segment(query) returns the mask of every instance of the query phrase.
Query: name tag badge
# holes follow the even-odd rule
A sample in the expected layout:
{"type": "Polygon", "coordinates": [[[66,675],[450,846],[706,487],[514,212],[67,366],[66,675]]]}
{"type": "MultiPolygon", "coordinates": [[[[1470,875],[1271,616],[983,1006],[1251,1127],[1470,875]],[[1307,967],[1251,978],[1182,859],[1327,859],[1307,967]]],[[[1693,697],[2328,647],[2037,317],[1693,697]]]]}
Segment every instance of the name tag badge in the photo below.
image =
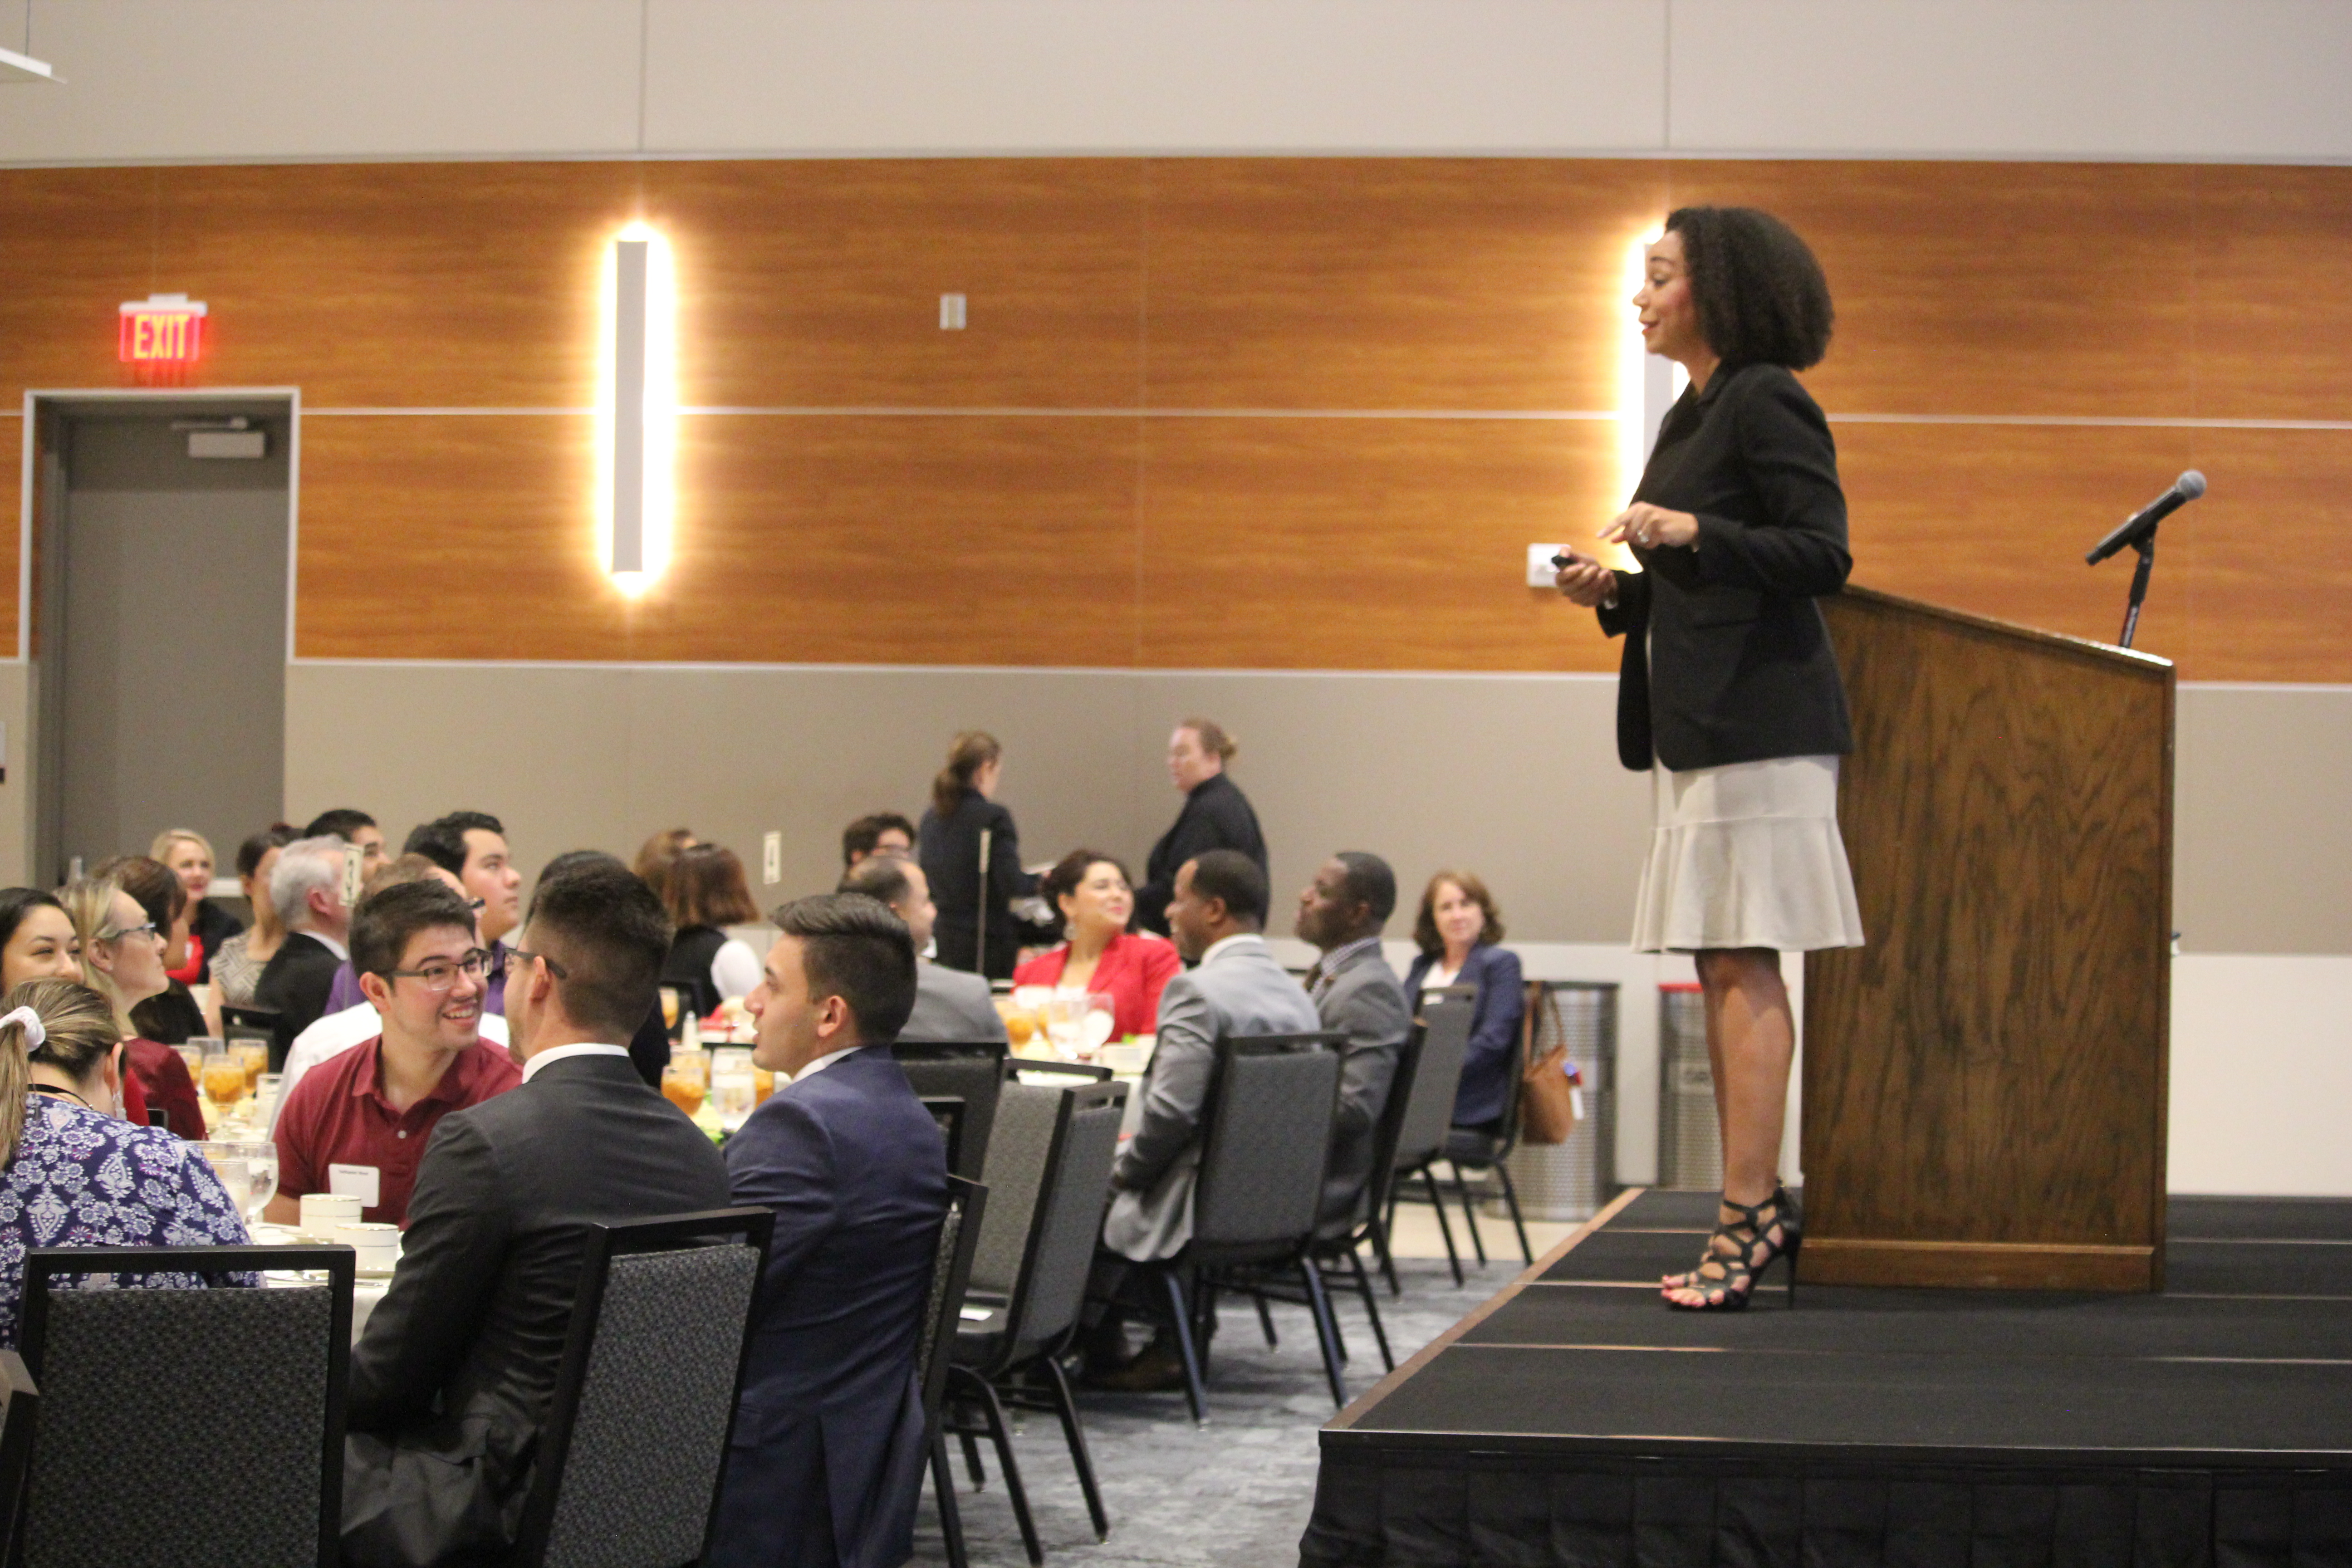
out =
{"type": "Polygon", "coordinates": [[[335,1195],[359,1198],[363,1209],[380,1206],[380,1173],[377,1167],[350,1164],[332,1163],[329,1166],[330,1192],[335,1195]]]}

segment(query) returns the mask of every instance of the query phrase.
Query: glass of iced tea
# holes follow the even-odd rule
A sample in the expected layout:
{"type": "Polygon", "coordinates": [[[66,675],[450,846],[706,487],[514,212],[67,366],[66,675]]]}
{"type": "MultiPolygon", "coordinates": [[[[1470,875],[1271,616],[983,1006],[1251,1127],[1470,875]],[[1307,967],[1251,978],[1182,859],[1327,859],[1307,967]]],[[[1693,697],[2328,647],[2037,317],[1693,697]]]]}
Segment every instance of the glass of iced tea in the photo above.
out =
{"type": "Polygon", "coordinates": [[[205,1096],[212,1103],[217,1116],[223,1116],[247,1093],[248,1080],[246,1066],[241,1058],[224,1052],[205,1058],[201,1086],[205,1096]]]}
{"type": "Polygon", "coordinates": [[[235,1045],[233,1053],[242,1060],[247,1079],[246,1087],[247,1094],[257,1091],[259,1078],[268,1066],[268,1046],[263,1041],[239,1041],[235,1045]]]}
{"type": "Polygon", "coordinates": [[[698,1111],[707,1095],[707,1089],[701,1073],[690,1065],[674,1062],[664,1070],[661,1086],[663,1094],[691,1118],[698,1111]]]}
{"type": "Polygon", "coordinates": [[[752,1071],[755,1099],[755,1104],[765,1102],[775,1091],[775,1075],[772,1071],[755,1066],[752,1071]]]}

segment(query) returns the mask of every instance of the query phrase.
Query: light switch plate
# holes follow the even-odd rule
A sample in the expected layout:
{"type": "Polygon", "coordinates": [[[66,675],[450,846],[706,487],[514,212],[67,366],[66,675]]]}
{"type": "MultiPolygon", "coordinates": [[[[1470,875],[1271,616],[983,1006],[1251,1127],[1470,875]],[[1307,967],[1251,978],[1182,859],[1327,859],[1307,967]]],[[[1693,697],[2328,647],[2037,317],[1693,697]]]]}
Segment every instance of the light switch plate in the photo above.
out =
{"type": "Polygon", "coordinates": [[[781,881],[781,831],[770,830],[763,836],[762,855],[762,872],[764,884],[772,886],[781,881]]]}
{"type": "Polygon", "coordinates": [[[1535,588],[1550,588],[1555,586],[1558,570],[1551,562],[1554,555],[1566,552],[1567,546],[1555,543],[1532,543],[1528,546],[1527,585],[1535,588]]]}

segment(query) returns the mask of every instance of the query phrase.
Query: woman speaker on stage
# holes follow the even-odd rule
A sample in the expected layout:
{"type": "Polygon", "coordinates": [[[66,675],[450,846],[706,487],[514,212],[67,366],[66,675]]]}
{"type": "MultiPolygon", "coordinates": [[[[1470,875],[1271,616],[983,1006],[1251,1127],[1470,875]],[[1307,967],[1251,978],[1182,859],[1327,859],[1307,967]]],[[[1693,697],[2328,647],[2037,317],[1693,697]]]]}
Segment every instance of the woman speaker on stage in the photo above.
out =
{"type": "Polygon", "coordinates": [[[1654,832],[1635,915],[1634,948],[1696,955],[1726,1165],[1720,1219],[1698,1268],[1664,1279],[1666,1300],[1686,1310],[1739,1310],[1771,1261],[1785,1254],[1793,1271],[1802,1221],[1778,1173],[1794,1031],[1780,953],[1861,945],[1859,910],[1835,816],[1838,757],[1853,749],[1844,692],[1816,596],[1839,592],[1850,570],[1845,510],[1825,416],[1791,374],[1821,361],[1833,317],[1825,279],[1806,244],[1777,218],[1748,208],[1677,209],[1647,255],[1645,286],[1633,297],[1647,350],[1683,364],[1691,384],[1666,415],[1633,502],[1600,536],[1629,547],[1643,570],[1621,573],[1573,551],[1563,558],[1557,586],[1572,602],[1597,609],[1605,633],[1626,637],[1617,711],[1620,760],[1654,776],[1654,832]]]}

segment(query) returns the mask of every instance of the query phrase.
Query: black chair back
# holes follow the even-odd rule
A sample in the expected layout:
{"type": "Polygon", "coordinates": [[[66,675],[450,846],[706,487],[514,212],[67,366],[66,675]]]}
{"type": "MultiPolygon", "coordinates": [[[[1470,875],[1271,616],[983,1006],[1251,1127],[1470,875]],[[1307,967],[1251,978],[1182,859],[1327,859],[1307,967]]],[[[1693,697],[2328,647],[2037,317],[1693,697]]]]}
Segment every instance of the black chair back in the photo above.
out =
{"type": "MultiPolygon", "coordinates": [[[[1018,1163],[1028,1179],[1018,1258],[1013,1264],[1006,1314],[1007,1352],[1019,1361],[1059,1337],[1077,1321],[1109,1196],[1109,1181],[1129,1086],[1113,1082],[1063,1088],[1008,1084],[1000,1110],[1000,1126],[990,1172],[1015,1182],[1021,1176],[1007,1168],[1018,1163]]],[[[974,1267],[974,1282],[982,1282],[992,1226],[984,1235],[982,1261],[974,1267]]]]}
{"type": "Polygon", "coordinates": [[[1440,1154],[1446,1142],[1470,1037],[1475,1005],[1471,1000],[1450,996],[1428,1002],[1422,1009],[1423,1038],[1417,1067],[1390,1163],[1391,1170],[1417,1171],[1440,1154]]]}
{"type": "Polygon", "coordinates": [[[1097,1064],[1073,1062],[1052,1058],[1008,1057],[1003,1067],[1006,1082],[1018,1082],[1039,1077],[1062,1078],[1090,1082],[1110,1081],[1116,1075],[1112,1068],[1097,1064]]]}
{"type": "Polygon", "coordinates": [[[772,1209],[743,1207],[591,1227],[579,1289],[512,1561],[520,1568],[595,1564],[599,1568],[657,1568],[698,1561],[706,1547],[748,1347],[751,1314],[774,1224],[772,1209]]]}
{"type": "Polygon", "coordinates": [[[946,1167],[952,1173],[957,1172],[961,1152],[966,1103],[960,1096],[919,1096],[923,1107],[931,1114],[942,1135],[946,1167]]]}
{"type": "Polygon", "coordinates": [[[961,1098],[965,1103],[959,1162],[950,1167],[954,1173],[974,1183],[982,1181],[1009,1047],[1003,1042],[899,1042],[891,1050],[919,1096],[961,1098]]]}
{"type": "Polygon", "coordinates": [[[298,1563],[335,1562],[341,1528],[344,1412],[355,1258],[348,1247],[38,1247],[26,1252],[21,1342],[26,1367],[41,1389],[40,1423],[32,1443],[20,1534],[22,1561],[45,1568],[107,1568],[180,1558],[173,1529],[198,1531],[206,1562],[298,1563]],[[126,1462],[137,1466],[137,1507],[89,1507],[91,1478],[122,1474],[126,1462]],[[324,1270],[324,1282],[247,1289],[239,1281],[266,1270],[324,1270]],[[73,1276],[110,1276],[117,1286],[144,1279],[152,1289],[77,1289],[58,1282],[73,1276]]]}
{"type": "Polygon", "coordinates": [[[923,1405],[929,1434],[936,1436],[963,1301],[987,1205],[988,1189],[980,1184],[952,1175],[949,1179],[949,1205],[939,1237],[918,1356],[923,1405]]]}
{"type": "Polygon", "coordinates": [[[1213,1085],[1203,1118],[1203,1147],[1195,1192],[1192,1253],[1201,1262],[1243,1261],[1257,1256],[1280,1256],[1314,1231],[1336,1113],[1341,1063],[1336,1047],[1345,1037],[1315,1033],[1229,1038],[1219,1041],[1213,1085]]]}
{"type": "Polygon", "coordinates": [[[38,1390],[18,1352],[0,1349],[0,1393],[5,1395],[5,1410],[0,1410],[0,1563],[17,1563],[18,1531],[32,1448],[38,1423],[38,1390]]]}
{"type": "MultiPolygon", "coordinates": [[[[1412,1090],[1419,1073],[1427,1029],[1426,1021],[1416,1018],[1401,1049],[1380,1119],[1374,1129],[1371,1168],[1350,1222],[1339,1236],[1356,1236],[1360,1223],[1385,1214],[1397,1174],[1396,1157],[1404,1120],[1412,1106],[1412,1090]]],[[[1327,1226],[1324,1235],[1331,1237],[1334,1227],[1327,1226]]]]}

